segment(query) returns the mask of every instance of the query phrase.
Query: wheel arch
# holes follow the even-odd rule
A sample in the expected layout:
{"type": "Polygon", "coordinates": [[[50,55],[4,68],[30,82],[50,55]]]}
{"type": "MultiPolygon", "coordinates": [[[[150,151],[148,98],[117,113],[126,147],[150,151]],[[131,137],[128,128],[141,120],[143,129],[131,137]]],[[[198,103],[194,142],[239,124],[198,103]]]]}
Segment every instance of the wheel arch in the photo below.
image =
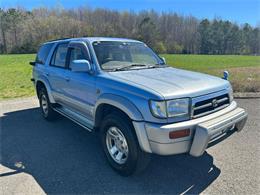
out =
{"type": "Polygon", "coordinates": [[[39,97],[39,90],[43,87],[47,90],[48,96],[51,103],[55,103],[55,101],[52,95],[50,86],[48,82],[49,81],[47,81],[43,79],[38,79],[36,82],[35,86],[38,99],[39,97]]]}
{"type": "Polygon", "coordinates": [[[106,109],[111,110],[116,110],[123,113],[124,114],[130,119],[136,121],[143,121],[143,117],[141,113],[135,105],[129,100],[123,97],[117,95],[109,94],[103,94],[98,100],[94,109],[94,121],[95,127],[98,127],[102,120],[102,119],[107,112],[106,113],[106,109]]]}
{"type": "Polygon", "coordinates": [[[119,112],[124,115],[130,119],[133,126],[134,132],[136,134],[139,144],[140,148],[144,151],[150,153],[152,153],[148,139],[146,131],[144,125],[144,119],[141,113],[135,105],[129,100],[123,97],[115,95],[110,94],[106,94],[99,98],[95,107],[94,114],[94,125],[96,130],[98,130],[102,121],[103,118],[111,111],[115,111],[119,112]]]}

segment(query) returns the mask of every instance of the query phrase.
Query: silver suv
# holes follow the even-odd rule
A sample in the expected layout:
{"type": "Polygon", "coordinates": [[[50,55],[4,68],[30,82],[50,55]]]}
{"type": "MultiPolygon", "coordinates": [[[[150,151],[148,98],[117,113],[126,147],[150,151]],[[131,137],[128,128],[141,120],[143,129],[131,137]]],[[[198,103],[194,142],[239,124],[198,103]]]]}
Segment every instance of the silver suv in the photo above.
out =
{"type": "Polygon", "coordinates": [[[108,161],[112,168],[122,175],[130,175],[137,171],[143,170],[149,161],[151,153],[162,155],[171,155],[183,153],[188,153],[193,156],[201,156],[207,148],[219,142],[234,133],[241,131],[245,124],[247,118],[247,114],[244,109],[237,107],[237,103],[233,99],[232,88],[228,80],[204,74],[168,67],[163,59],[156,54],[145,44],[139,41],[127,39],[92,37],[90,38],[78,38],[50,41],[41,46],[37,55],[36,61],[30,63],[33,67],[33,81],[37,92],[43,117],[48,120],[54,120],[58,113],[63,115],[90,131],[97,131],[100,135],[103,149],[108,161]]]}

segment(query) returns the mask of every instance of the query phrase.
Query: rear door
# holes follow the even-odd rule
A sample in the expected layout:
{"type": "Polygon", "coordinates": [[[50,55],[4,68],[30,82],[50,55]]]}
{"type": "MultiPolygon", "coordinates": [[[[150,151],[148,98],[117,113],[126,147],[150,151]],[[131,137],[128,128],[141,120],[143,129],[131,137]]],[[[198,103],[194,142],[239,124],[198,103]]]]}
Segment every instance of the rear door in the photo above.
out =
{"type": "MultiPolygon", "coordinates": [[[[93,73],[81,72],[75,72],[71,71],[70,66],[73,60],[80,60],[85,59],[89,61],[92,66],[92,61],[86,43],[79,41],[75,41],[77,42],[72,42],[69,44],[68,51],[68,73],[67,75],[70,81],[66,83],[68,87],[64,88],[66,96],[70,99],[71,104],[70,106],[74,109],[88,118],[88,119],[93,120],[93,112],[96,99],[96,83],[95,85],[96,78],[94,74],[93,73]]],[[[93,70],[93,65],[92,68],[93,70]]]]}
{"type": "Polygon", "coordinates": [[[46,67],[46,62],[51,51],[54,45],[54,43],[48,43],[41,45],[41,46],[38,51],[35,62],[35,66],[33,68],[33,78],[37,79],[41,77],[45,77],[46,67]]]}
{"type": "Polygon", "coordinates": [[[47,76],[51,86],[53,95],[56,102],[59,103],[65,103],[65,97],[66,99],[65,93],[67,86],[68,80],[69,82],[68,76],[67,61],[66,63],[68,48],[68,42],[58,43],[53,53],[48,69],[46,72],[46,76],[47,76]]]}

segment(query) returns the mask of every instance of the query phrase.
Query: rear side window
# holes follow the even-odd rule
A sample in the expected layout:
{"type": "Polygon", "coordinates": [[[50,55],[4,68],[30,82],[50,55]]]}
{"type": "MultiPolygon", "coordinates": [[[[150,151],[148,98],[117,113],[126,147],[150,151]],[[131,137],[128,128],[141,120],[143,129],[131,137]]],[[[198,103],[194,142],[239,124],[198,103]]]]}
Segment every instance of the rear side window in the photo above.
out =
{"type": "Polygon", "coordinates": [[[36,61],[36,63],[41,64],[45,64],[46,61],[49,53],[53,45],[53,43],[49,44],[45,44],[41,46],[37,54],[36,61]]]}
{"type": "Polygon", "coordinates": [[[66,59],[68,48],[68,43],[62,43],[64,44],[59,44],[56,49],[51,61],[51,65],[54,66],[65,68],[66,59]]]}

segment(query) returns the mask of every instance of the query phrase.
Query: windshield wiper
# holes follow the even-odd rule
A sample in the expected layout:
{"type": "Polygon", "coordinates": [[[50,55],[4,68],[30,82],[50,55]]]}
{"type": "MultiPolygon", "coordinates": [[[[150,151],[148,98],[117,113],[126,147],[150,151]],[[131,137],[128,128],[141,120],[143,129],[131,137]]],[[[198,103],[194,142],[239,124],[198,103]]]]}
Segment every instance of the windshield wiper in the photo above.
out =
{"type": "Polygon", "coordinates": [[[166,67],[168,66],[164,63],[159,63],[155,64],[157,67],[166,67]]]}
{"type": "Polygon", "coordinates": [[[151,65],[141,64],[132,64],[130,65],[117,68],[114,69],[114,71],[126,70],[131,68],[134,67],[149,67],[150,69],[151,65]]]}

